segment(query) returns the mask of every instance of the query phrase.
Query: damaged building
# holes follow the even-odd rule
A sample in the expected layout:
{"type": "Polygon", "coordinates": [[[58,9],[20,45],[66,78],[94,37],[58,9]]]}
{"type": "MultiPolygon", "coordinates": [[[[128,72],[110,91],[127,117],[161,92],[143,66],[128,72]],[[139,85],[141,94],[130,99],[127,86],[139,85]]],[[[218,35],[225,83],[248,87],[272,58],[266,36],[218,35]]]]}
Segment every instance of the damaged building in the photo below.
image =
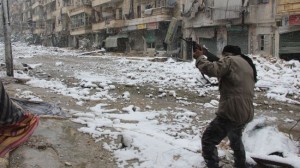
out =
{"type": "Polygon", "coordinates": [[[11,5],[13,21],[12,29],[16,32],[29,33],[33,35],[33,43],[50,46],[82,48],[93,48],[95,49],[103,47],[110,51],[149,53],[153,54],[159,51],[171,51],[168,53],[175,53],[181,59],[186,60],[191,59],[192,52],[191,45],[179,38],[191,39],[204,45],[214,54],[220,54],[223,47],[228,44],[239,45],[242,49],[243,53],[260,55],[266,57],[274,56],[279,57],[295,56],[299,54],[299,15],[300,11],[299,6],[300,0],[13,0],[11,5]],[[176,27],[171,34],[167,31],[171,27],[176,27]],[[13,20],[19,18],[20,21],[13,20]]]}
{"type": "MultiPolygon", "coordinates": [[[[164,40],[170,21],[175,15],[176,0],[86,0],[23,0],[22,3],[22,22],[26,27],[26,31],[32,33],[34,43],[48,46],[69,47],[73,47],[78,48],[83,45],[86,48],[97,48],[104,47],[109,50],[113,51],[132,52],[154,52],[157,50],[164,50],[164,40]]],[[[14,10],[14,15],[19,15],[18,10],[14,10]]]]}
{"type": "MultiPolygon", "coordinates": [[[[265,56],[274,55],[275,50],[274,37],[276,30],[275,15],[276,17],[276,4],[275,0],[255,0],[251,1],[247,0],[196,0],[192,1],[186,0],[181,0],[182,9],[183,33],[185,38],[190,38],[206,46],[214,54],[220,54],[224,46],[228,44],[240,46],[243,53],[258,54],[265,56]]],[[[189,58],[189,45],[183,44],[182,58],[189,58]]]]}
{"type": "Polygon", "coordinates": [[[163,41],[170,21],[173,16],[174,5],[168,4],[168,0],[142,0],[138,1],[130,0],[121,0],[117,1],[107,0],[93,0],[92,5],[95,11],[95,21],[92,25],[92,29],[101,45],[110,50],[132,52],[136,51],[151,52],[157,50],[163,50],[163,41]]]}

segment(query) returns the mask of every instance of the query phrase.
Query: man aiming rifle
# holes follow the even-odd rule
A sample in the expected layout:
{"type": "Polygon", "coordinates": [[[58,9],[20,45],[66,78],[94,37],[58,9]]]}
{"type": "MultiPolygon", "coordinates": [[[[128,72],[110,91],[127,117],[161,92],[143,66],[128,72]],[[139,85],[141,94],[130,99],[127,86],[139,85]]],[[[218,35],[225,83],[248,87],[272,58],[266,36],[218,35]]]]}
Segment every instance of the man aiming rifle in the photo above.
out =
{"type": "MultiPolygon", "coordinates": [[[[193,51],[195,52],[198,47],[205,52],[205,55],[208,61],[212,62],[214,61],[218,61],[220,58],[208,51],[207,48],[204,47],[198,44],[194,41],[190,40],[187,40],[183,38],[179,38],[185,41],[187,43],[191,44],[192,46],[193,51]]],[[[201,72],[201,73],[203,77],[207,82],[208,83],[211,85],[216,85],[218,84],[212,83],[205,77],[204,73],[201,72]]]]}
{"type": "Polygon", "coordinates": [[[218,109],[216,113],[216,117],[212,120],[204,132],[202,138],[202,155],[208,168],[219,168],[219,160],[216,146],[227,136],[230,141],[230,146],[234,152],[235,167],[240,168],[246,168],[246,160],[244,146],[242,140],[242,133],[245,125],[253,119],[254,113],[253,101],[254,93],[254,85],[257,80],[256,75],[257,74],[255,66],[250,58],[242,54],[240,47],[228,45],[224,47],[221,58],[213,60],[210,53],[200,45],[194,42],[193,56],[196,61],[196,66],[201,72],[211,77],[217,77],[219,82],[220,100],[218,109]]]}

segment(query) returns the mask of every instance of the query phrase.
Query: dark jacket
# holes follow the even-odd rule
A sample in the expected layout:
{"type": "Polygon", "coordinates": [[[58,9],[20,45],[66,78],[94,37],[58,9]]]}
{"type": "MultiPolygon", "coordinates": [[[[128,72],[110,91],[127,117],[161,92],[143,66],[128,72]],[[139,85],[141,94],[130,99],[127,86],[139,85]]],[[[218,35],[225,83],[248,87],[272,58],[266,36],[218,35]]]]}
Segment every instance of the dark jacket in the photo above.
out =
{"type": "Polygon", "coordinates": [[[238,55],[236,56],[229,56],[223,57],[218,61],[214,62],[210,62],[203,57],[199,57],[196,62],[196,67],[203,73],[211,77],[217,77],[219,81],[220,101],[218,110],[215,114],[225,119],[228,119],[237,123],[241,124],[245,124],[249,122],[253,119],[254,111],[253,102],[255,81],[253,75],[253,70],[249,63],[242,58],[242,57],[238,55]]]}

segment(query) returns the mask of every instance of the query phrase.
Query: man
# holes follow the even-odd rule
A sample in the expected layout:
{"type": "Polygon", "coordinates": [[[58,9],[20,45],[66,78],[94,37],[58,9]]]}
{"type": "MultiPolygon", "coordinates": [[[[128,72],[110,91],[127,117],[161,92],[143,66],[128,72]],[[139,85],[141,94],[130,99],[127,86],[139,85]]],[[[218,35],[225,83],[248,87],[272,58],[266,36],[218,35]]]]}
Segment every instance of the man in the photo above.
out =
{"type": "Polygon", "coordinates": [[[256,80],[256,69],[251,59],[241,53],[241,49],[237,46],[228,45],[224,47],[221,58],[217,61],[213,62],[208,61],[204,55],[207,51],[202,49],[199,45],[193,55],[196,60],[196,67],[203,73],[211,77],[217,77],[219,81],[220,100],[218,109],[215,117],[206,129],[202,137],[202,154],[208,168],[215,168],[219,167],[219,160],[216,146],[227,136],[230,141],[230,146],[234,152],[235,167],[240,168],[246,167],[246,163],[245,152],[242,140],[242,133],[245,125],[253,119],[254,111],[253,102],[254,92],[254,88],[256,80]]]}
{"type": "Polygon", "coordinates": [[[17,104],[11,100],[4,88],[3,84],[0,80],[0,158],[5,157],[6,154],[19,146],[26,141],[27,141],[37,127],[39,122],[39,118],[37,116],[30,113],[26,111],[21,107],[17,104]]]}

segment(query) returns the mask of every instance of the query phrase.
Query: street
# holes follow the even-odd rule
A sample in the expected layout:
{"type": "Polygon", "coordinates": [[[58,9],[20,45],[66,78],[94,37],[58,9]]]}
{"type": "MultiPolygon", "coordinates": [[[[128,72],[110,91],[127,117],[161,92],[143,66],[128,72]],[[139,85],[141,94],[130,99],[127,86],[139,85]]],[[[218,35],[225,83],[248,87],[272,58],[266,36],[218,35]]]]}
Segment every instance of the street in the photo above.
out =
{"type": "MultiPolygon", "coordinates": [[[[57,104],[65,112],[67,116],[55,116],[47,115],[41,116],[40,125],[30,140],[10,154],[10,168],[53,167],[97,168],[102,167],[158,167],[178,167],[182,165],[189,167],[203,167],[201,153],[200,137],[207,124],[215,115],[218,104],[219,93],[216,86],[209,86],[191,62],[177,62],[171,59],[138,56],[127,56],[123,54],[105,53],[82,55],[82,51],[53,48],[43,48],[23,45],[18,43],[13,45],[15,79],[5,77],[5,67],[1,66],[2,80],[10,96],[20,98],[57,104]]],[[[290,92],[282,102],[268,91],[272,90],[269,83],[265,82],[256,88],[255,103],[255,118],[263,117],[267,126],[271,126],[294,138],[294,142],[299,150],[300,124],[293,127],[300,117],[299,92],[290,92]]],[[[227,167],[232,166],[228,144],[225,140],[219,148],[223,160],[228,162],[227,167]]],[[[260,74],[261,79],[268,77],[264,74],[260,74]]],[[[213,78],[208,78],[212,83],[217,81],[213,78]]],[[[282,86],[292,89],[283,82],[282,86]]],[[[255,151],[246,151],[250,153],[255,153],[255,151]]],[[[298,63],[294,68],[299,68],[298,63]]],[[[299,76],[293,80],[299,80],[299,76]]],[[[300,86],[292,85],[296,88],[300,86]]]]}

